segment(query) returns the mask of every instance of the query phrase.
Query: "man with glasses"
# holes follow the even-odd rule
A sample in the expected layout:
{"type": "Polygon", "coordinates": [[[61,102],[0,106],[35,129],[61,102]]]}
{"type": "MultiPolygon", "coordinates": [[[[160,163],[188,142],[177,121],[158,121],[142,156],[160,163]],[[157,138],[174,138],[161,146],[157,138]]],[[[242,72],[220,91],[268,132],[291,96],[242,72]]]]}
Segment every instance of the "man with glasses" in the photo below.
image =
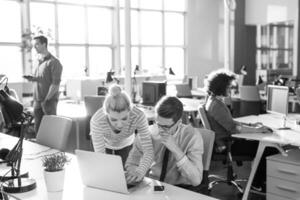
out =
{"type": "MultiPolygon", "coordinates": [[[[175,185],[190,189],[200,184],[202,180],[203,166],[202,161],[203,147],[203,143],[201,135],[193,130],[195,129],[189,125],[182,124],[183,105],[177,97],[169,96],[164,96],[157,104],[155,108],[155,119],[156,123],[152,126],[150,128],[154,151],[154,161],[151,166],[149,174],[149,177],[175,185]]],[[[142,152],[139,135],[137,136],[132,149],[128,157],[126,164],[126,170],[130,171],[137,167],[143,154],[142,152]]]]}

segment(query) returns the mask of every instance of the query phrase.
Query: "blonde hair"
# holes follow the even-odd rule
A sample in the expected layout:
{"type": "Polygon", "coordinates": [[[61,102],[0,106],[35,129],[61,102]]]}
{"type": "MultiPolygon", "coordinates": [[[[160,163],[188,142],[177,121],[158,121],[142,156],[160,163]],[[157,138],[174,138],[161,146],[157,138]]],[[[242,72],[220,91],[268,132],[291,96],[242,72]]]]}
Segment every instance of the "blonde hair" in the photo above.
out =
{"type": "Polygon", "coordinates": [[[117,85],[115,84],[110,86],[109,91],[104,101],[103,106],[105,113],[109,113],[111,111],[117,112],[121,112],[126,110],[130,111],[132,107],[132,103],[130,98],[128,94],[124,91],[122,89],[120,85],[117,85]]]}

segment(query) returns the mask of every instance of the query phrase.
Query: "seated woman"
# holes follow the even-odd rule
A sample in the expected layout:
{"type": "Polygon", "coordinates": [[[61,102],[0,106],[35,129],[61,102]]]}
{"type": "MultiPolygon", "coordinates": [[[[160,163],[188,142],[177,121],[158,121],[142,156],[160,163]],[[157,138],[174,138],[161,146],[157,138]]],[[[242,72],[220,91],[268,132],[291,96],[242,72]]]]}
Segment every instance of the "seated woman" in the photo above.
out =
{"type": "MultiPolygon", "coordinates": [[[[212,130],[215,131],[215,151],[220,152],[224,151],[226,147],[225,143],[228,138],[230,138],[231,134],[242,133],[265,133],[269,132],[269,129],[261,123],[251,124],[245,124],[238,122],[233,119],[230,111],[223,101],[224,98],[229,96],[231,92],[231,87],[234,80],[235,82],[235,75],[229,72],[222,70],[218,70],[211,73],[207,77],[204,82],[207,93],[208,94],[205,105],[205,109],[207,113],[207,117],[210,123],[212,130]]],[[[233,142],[231,147],[232,155],[242,155],[249,156],[254,158],[258,147],[258,141],[250,141],[238,139],[233,142]]],[[[266,162],[265,157],[279,152],[275,149],[271,148],[267,148],[259,165],[255,176],[253,181],[252,188],[262,191],[265,187],[266,173],[266,162]]]]}
{"type": "Polygon", "coordinates": [[[145,115],[142,111],[132,104],[130,99],[126,92],[122,90],[120,86],[116,85],[112,85],[109,90],[102,107],[95,113],[91,119],[90,126],[90,132],[95,152],[99,152],[120,155],[124,166],[124,164],[132,147],[135,137],[136,130],[141,139],[142,149],[144,154],[138,166],[135,171],[130,171],[126,173],[127,181],[134,182],[140,181],[144,177],[152,162],[153,158],[153,148],[147,119],[145,115]]]}

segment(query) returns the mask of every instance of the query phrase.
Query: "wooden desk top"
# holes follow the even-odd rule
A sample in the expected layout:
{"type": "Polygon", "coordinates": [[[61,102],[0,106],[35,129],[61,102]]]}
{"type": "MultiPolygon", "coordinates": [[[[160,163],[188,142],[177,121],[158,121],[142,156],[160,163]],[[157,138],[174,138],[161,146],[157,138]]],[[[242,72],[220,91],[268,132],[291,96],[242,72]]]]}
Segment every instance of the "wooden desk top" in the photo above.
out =
{"type": "MultiPolygon", "coordinates": [[[[29,172],[30,178],[34,178],[37,183],[37,188],[29,192],[16,194],[8,194],[19,199],[30,200],[72,200],[70,199],[79,200],[96,200],[100,199],[121,200],[159,200],[163,199],[182,200],[190,199],[191,200],[216,200],[214,198],[190,191],[164,183],[162,183],[165,187],[165,191],[161,192],[154,192],[153,189],[154,184],[157,184],[157,181],[147,178],[148,185],[141,188],[137,187],[133,192],[127,195],[93,188],[83,186],[81,181],[76,158],[74,155],[68,154],[71,159],[71,163],[66,166],[66,170],[64,188],[63,192],[47,192],[43,175],[41,156],[56,152],[56,150],[48,147],[26,141],[24,141],[24,152],[21,167],[29,172]]],[[[18,139],[4,134],[0,133],[0,147],[12,148],[18,139]]]]}

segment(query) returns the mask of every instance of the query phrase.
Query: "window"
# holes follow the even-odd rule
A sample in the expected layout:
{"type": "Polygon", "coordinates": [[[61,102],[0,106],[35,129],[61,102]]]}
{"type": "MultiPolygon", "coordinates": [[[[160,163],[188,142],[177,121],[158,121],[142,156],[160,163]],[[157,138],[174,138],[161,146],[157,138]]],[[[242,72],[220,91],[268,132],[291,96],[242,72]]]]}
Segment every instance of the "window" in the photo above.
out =
{"type": "Polygon", "coordinates": [[[5,74],[8,78],[10,82],[21,81],[23,72],[22,62],[21,45],[21,22],[20,3],[13,1],[0,1],[0,27],[2,27],[0,33],[0,53],[1,57],[0,62],[1,70],[0,74],[5,74]]]}
{"type": "Polygon", "coordinates": [[[112,16],[111,10],[107,9],[100,8],[96,8],[92,7],[94,8],[88,8],[87,11],[88,16],[87,20],[88,24],[88,33],[89,43],[94,44],[111,44],[112,42],[112,16]]]}
{"type": "Polygon", "coordinates": [[[34,2],[30,4],[30,14],[31,30],[34,34],[39,35],[38,31],[40,30],[46,33],[46,35],[48,38],[48,43],[54,43],[55,33],[55,8],[53,4],[34,2]]]}
{"type": "Polygon", "coordinates": [[[95,77],[99,76],[103,74],[103,72],[107,72],[110,71],[112,64],[112,53],[110,48],[104,47],[90,47],[89,50],[89,60],[90,72],[90,76],[95,77]]]}
{"type": "MultiPolygon", "coordinates": [[[[132,66],[138,63],[143,71],[152,74],[161,74],[165,72],[167,68],[176,69],[178,75],[184,75],[185,59],[185,33],[184,29],[185,25],[185,6],[186,0],[137,0],[133,1],[130,1],[131,5],[131,41],[132,47],[136,47],[137,52],[135,52],[137,61],[132,59],[132,66]]],[[[121,49],[125,42],[125,32],[124,21],[125,23],[124,6],[125,0],[120,0],[120,6],[121,8],[120,12],[121,36],[121,49]]],[[[124,51],[121,51],[121,63],[123,69],[125,65],[124,51]]]]}
{"type": "Polygon", "coordinates": [[[144,12],[140,12],[141,26],[141,44],[146,45],[162,45],[162,20],[162,16],[160,12],[156,12],[142,11],[144,12]]]}
{"type": "Polygon", "coordinates": [[[0,53],[1,57],[0,62],[1,70],[0,74],[4,74],[8,77],[8,81],[11,82],[15,82],[20,81],[24,78],[22,78],[23,73],[22,68],[22,59],[20,47],[16,46],[2,46],[1,44],[0,49],[0,53]]]}
{"type": "Polygon", "coordinates": [[[85,16],[84,12],[84,8],[80,6],[58,5],[58,25],[59,43],[70,43],[83,44],[85,41],[85,25],[84,20],[85,16]]]}
{"type": "Polygon", "coordinates": [[[179,45],[183,46],[184,44],[184,18],[182,14],[174,13],[166,13],[165,16],[165,30],[164,28],[165,34],[165,44],[168,45],[179,45]]]}
{"type": "MultiPolygon", "coordinates": [[[[22,74],[34,71],[33,62],[26,58],[35,59],[36,53],[34,49],[30,52],[30,48],[24,48],[24,31],[28,36],[27,44],[30,44],[30,34],[38,35],[42,33],[48,37],[49,41],[48,49],[55,56],[59,58],[63,66],[63,78],[82,76],[104,77],[109,69],[113,69],[118,73],[124,73],[125,59],[125,25],[124,8],[125,0],[119,0],[119,8],[116,7],[116,1],[108,0],[35,0],[29,1],[29,8],[23,1],[9,0],[1,0],[0,5],[0,26],[4,27],[0,32],[0,49],[1,55],[6,55],[0,61],[1,66],[11,66],[5,69],[5,73],[9,76],[9,81],[22,81],[22,74]],[[118,10],[120,14],[118,19],[115,14],[118,10]],[[120,56],[116,53],[120,47],[120,56]],[[23,18],[29,14],[29,19],[23,18]],[[22,28],[22,20],[25,27],[22,28]],[[30,23],[30,27],[25,26],[30,23]],[[117,60],[121,61],[120,65],[117,60]]],[[[186,0],[130,0],[131,9],[131,45],[132,67],[139,64],[141,71],[160,76],[167,68],[171,67],[180,74],[184,71],[185,63],[185,19],[186,13],[185,8],[186,0]]]]}
{"type": "Polygon", "coordinates": [[[33,33],[37,27],[43,30],[44,33],[50,31],[51,40],[49,48],[50,52],[56,53],[56,55],[60,60],[63,66],[63,78],[68,78],[86,76],[86,75],[99,77],[105,75],[107,71],[112,68],[113,64],[112,59],[113,55],[113,51],[112,37],[113,33],[112,28],[113,20],[112,15],[113,9],[111,0],[58,0],[54,2],[37,0],[30,3],[31,28],[33,33]]]}
{"type": "Polygon", "coordinates": [[[86,66],[85,63],[85,51],[84,47],[72,46],[63,46],[59,48],[59,56],[61,64],[62,62],[63,67],[63,71],[64,77],[68,78],[81,77],[85,75],[84,72],[86,66]]]}
{"type": "Polygon", "coordinates": [[[3,27],[7,27],[5,28],[1,28],[0,35],[0,41],[3,42],[13,42],[20,43],[21,41],[21,36],[20,38],[21,30],[21,24],[20,7],[19,3],[10,1],[1,1],[0,4],[0,26],[3,27]]]}
{"type": "Polygon", "coordinates": [[[183,67],[184,59],[184,51],[182,48],[172,47],[167,47],[165,51],[165,58],[166,66],[171,67],[175,74],[177,76],[181,74],[182,76],[184,73],[184,65],[183,67]]]}
{"type": "Polygon", "coordinates": [[[143,70],[147,70],[145,71],[151,74],[162,74],[162,48],[158,47],[143,47],[141,50],[141,65],[143,66],[143,70]]]}

